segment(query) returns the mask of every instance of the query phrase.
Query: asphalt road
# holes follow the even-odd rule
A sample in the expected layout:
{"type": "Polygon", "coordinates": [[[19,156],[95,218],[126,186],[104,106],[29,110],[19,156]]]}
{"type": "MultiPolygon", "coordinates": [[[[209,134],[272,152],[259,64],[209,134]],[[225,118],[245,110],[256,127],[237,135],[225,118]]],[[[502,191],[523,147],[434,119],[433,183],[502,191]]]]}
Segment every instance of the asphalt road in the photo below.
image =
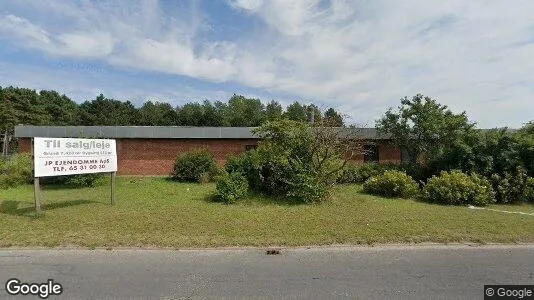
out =
{"type": "MultiPolygon", "coordinates": [[[[281,255],[266,255],[263,249],[233,250],[112,250],[0,250],[0,299],[19,299],[6,294],[5,284],[8,279],[15,277],[24,282],[46,282],[49,278],[61,284],[64,290],[60,296],[52,296],[48,299],[483,299],[483,284],[534,284],[534,246],[488,246],[480,247],[458,246],[425,246],[399,247],[363,247],[347,248],[283,249],[281,255]]],[[[26,296],[25,299],[39,299],[35,296],[26,296]]]]}

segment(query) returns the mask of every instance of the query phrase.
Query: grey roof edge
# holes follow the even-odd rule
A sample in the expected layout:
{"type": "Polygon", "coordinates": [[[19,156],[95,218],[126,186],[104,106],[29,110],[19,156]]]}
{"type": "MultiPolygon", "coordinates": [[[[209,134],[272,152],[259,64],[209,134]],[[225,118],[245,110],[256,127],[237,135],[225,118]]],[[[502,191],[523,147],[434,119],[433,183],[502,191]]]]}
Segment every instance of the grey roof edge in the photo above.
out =
{"type": "MultiPolygon", "coordinates": [[[[19,125],[15,127],[15,138],[22,138],[41,137],[62,138],[122,138],[126,139],[130,138],[163,139],[258,139],[259,137],[251,132],[257,127],[205,127],[183,126],[47,126],[19,125]]],[[[355,138],[372,139],[390,139],[386,136],[378,135],[375,128],[335,128],[336,130],[340,129],[342,134],[346,132],[346,136],[350,136],[355,138]]]]}
{"type": "Polygon", "coordinates": [[[257,139],[258,137],[251,132],[254,127],[205,127],[183,126],[45,126],[23,125],[16,125],[14,135],[17,138],[45,137],[84,138],[116,138],[177,139],[257,139]]]}
{"type": "MultiPolygon", "coordinates": [[[[257,127],[205,127],[183,126],[49,126],[17,125],[15,128],[15,138],[22,138],[41,137],[62,138],[122,138],[126,139],[130,138],[151,139],[258,139],[259,137],[251,132],[257,127]]],[[[390,135],[382,135],[377,132],[376,128],[344,128],[338,127],[332,129],[341,130],[341,134],[346,133],[346,135],[355,138],[374,140],[387,140],[391,139],[390,135]]],[[[516,130],[506,128],[507,131],[512,132],[516,130]]],[[[484,131],[493,129],[480,129],[484,131]]]]}

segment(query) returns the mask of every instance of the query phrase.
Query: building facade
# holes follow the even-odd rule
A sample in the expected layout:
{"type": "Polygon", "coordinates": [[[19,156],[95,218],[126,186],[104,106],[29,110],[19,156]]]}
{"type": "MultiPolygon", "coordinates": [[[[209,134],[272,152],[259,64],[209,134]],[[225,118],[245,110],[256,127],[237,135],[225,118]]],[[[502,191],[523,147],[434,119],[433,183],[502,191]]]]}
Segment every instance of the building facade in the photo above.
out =
{"type": "MultiPolygon", "coordinates": [[[[15,126],[15,137],[18,141],[18,152],[32,153],[32,137],[69,138],[108,138],[116,140],[118,160],[118,175],[169,175],[172,171],[175,160],[178,156],[187,151],[200,148],[207,148],[213,153],[218,163],[223,165],[230,156],[242,154],[246,151],[255,147],[261,140],[251,132],[253,128],[245,127],[171,127],[149,126],[15,126]]],[[[365,153],[353,158],[355,163],[373,162],[386,163],[400,163],[402,159],[400,150],[394,146],[389,138],[378,135],[373,128],[361,128],[359,129],[346,129],[357,131],[356,135],[365,142],[365,153]]]]}

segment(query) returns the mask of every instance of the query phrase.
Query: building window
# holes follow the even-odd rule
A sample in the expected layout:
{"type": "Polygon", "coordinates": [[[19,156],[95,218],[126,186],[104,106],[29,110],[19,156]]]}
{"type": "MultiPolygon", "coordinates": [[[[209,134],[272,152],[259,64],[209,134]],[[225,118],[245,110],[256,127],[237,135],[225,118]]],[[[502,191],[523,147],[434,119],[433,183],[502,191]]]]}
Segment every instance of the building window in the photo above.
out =
{"type": "Polygon", "coordinates": [[[245,151],[249,151],[257,148],[257,145],[245,145],[245,151]]]}
{"type": "Polygon", "coordinates": [[[377,145],[364,145],[364,162],[379,162],[379,150],[377,145]]]}
{"type": "Polygon", "coordinates": [[[413,160],[411,156],[409,155],[408,151],[404,148],[402,148],[401,151],[401,162],[404,163],[409,163],[413,162],[413,160]]]}

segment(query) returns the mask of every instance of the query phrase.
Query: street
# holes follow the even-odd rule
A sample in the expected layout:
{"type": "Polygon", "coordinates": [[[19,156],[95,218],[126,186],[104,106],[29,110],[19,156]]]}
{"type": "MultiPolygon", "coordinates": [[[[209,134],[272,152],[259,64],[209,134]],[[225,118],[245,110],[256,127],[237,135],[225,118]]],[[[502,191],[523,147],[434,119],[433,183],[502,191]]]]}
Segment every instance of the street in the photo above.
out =
{"type": "MultiPolygon", "coordinates": [[[[63,293],[59,296],[50,296],[49,299],[434,299],[483,299],[483,284],[534,284],[534,245],[512,246],[423,245],[415,246],[305,248],[282,249],[280,255],[265,255],[265,249],[182,250],[0,250],[0,299],[19,299],[7,295],[5,284],[11,277],[27,283],[46,283],[49,278],[63,286],[63,293]]],[[[23,299],[39,299],[30,294],[23,299]]]]}

